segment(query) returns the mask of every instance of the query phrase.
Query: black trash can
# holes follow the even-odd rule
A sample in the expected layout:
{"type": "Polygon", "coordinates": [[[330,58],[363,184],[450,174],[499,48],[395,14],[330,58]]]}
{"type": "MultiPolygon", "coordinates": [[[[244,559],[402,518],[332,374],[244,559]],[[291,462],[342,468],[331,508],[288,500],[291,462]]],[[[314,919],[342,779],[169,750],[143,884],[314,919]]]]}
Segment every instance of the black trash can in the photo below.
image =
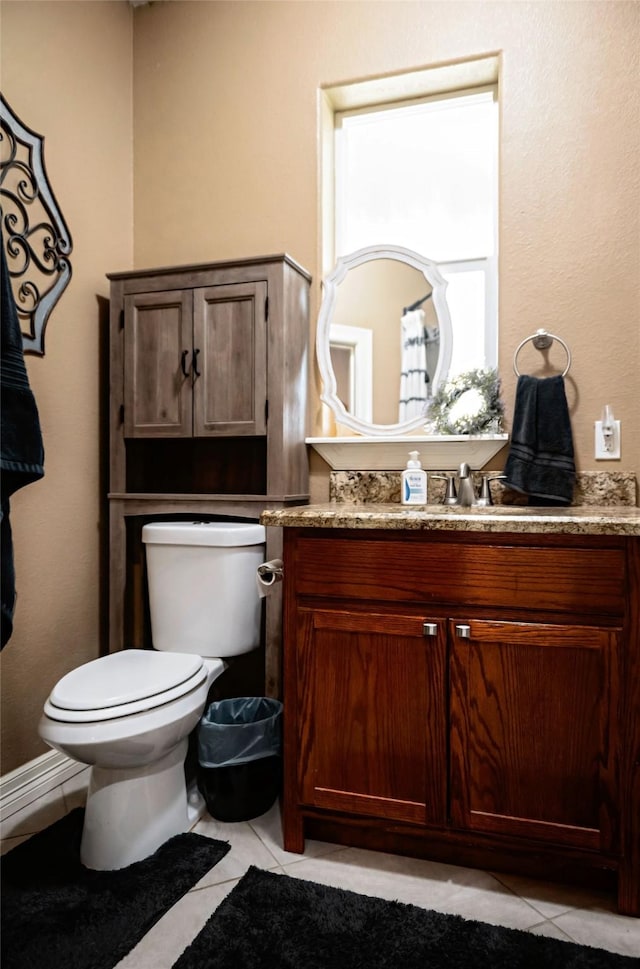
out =
{"type": "Polygon", "coordinates": [[[222,700],[211,703],[200,720],[198,731],[198,785],[212,817],[224,821],[245,821],[265,813],[274,803],[279,794],[281,781],[281,731],[282,705],[278,700],[262,697],[243,697],[222,700]]]}

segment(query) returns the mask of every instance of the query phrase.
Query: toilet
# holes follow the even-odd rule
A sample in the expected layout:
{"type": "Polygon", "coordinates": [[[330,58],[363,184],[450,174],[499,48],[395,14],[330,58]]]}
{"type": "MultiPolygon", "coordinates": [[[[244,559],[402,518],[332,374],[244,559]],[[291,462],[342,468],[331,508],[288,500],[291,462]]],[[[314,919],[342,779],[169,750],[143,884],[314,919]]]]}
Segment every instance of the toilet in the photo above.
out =
{"type": "Polygon", "coordinates": [[[98,658],[68,673],[57,683],[46,702],[38,730],[45,743],[91,768],[80,854],[84,866],[101,871],[122,868],[153,853],[167,839],[190,828],[204,804],[196,790],[186,792],[185,765],[189,734],[195,729],[204,710],[210,685],[227,667],[226,658],[253,651],[260,643],[261,605],[255,574],[265,555],[265,527],[253,522],[155,522],[143,526],[142,539],[146,547],[147,573],[153,649],[127,649],[98,658]]]}

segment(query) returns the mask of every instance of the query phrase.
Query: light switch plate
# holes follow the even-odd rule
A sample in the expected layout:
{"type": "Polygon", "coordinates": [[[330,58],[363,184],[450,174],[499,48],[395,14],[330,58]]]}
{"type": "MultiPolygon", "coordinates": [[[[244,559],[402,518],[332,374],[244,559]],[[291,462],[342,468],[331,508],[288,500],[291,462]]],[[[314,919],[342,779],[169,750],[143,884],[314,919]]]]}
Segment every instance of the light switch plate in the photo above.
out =
{"type": "Polygon", "coordinates": [[[613,435],[611,441],[611,448],[605,451],[604,438],[602,431],[602,421],[595,421],[595,460],[613,460],[620,459],[621,451],[621,435],[620,420],[613,420],[613,435]]]}

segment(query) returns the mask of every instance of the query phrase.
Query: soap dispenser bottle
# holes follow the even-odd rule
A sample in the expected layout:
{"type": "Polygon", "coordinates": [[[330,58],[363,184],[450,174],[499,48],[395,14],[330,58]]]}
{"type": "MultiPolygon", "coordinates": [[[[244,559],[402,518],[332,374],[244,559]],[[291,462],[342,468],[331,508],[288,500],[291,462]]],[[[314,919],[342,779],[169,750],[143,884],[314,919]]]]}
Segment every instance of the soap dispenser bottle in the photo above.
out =
{"type": "Polygon", "coordinates": [[[401,498],[402,504],[411,505],[423,505],[427,503],[427,473],[422,469],[418,451],[410,451],[409,458],[406,469],[402,472],[401,491],[401,498]]]}

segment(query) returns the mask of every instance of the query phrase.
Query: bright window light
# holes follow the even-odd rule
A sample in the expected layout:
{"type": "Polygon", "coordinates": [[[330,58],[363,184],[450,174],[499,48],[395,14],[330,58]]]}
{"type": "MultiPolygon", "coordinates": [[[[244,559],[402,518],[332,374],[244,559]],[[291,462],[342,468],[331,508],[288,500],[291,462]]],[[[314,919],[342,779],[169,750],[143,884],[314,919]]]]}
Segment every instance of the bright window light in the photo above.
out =
{"type": "Polygon", "coordinates": [[[438,262],[492,255],[495,248],[495,223],[497,111],[493,90],[477,94],[454,96],[404,106],[336,114],[336,256],[381,242],[405,246],[438,262]]]}
{"type": "Polygon", "coordinates": [[[391,244],[411,249],[438,263],[448,283],[448,303],[455,332],[474,333],[482,345],[471,347],[466,340],[460,342],[449,373],[461,372],[468,364],[494,366],[497,324],[497,181],[498,109],[495,88],[441,96],[405,103],[335,113],[335,257],[375,244],[391,244]]]}

